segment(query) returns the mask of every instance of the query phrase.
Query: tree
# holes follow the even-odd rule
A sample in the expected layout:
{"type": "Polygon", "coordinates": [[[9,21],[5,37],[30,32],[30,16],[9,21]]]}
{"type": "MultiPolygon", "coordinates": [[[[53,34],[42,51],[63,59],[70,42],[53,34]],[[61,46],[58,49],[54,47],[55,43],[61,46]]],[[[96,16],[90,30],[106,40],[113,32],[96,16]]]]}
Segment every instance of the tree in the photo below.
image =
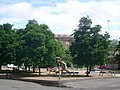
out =
{"type": "MultiPolygon", "coordinates": [[[[16,30],[16,31],[18,38],[16,38],[17,40],[18,45],[16,47],[16,57],[15,64],[18,65],[18,70],[20,66],[24,64],[23,63],[24,61],[29,61],[28,58],[27,56],[26,58],[26,50],[25,52],[26,48],[25,50],[26,47],[24,46],[25,40],[22,39],[22,38],[25,34],[25,30],[23,29],[18,29],[20,30],[16,30]]],[[[26,62],[26,63],[27,63],[28,62],[26,62]]],[[[29,64],[28,65],[29,67],[29,64]]]]}
{"type": "MultiPolygon", "coordinates": [[[[33,20],[29,20],[28,24],[27,24],[25,29],[18,31],[20,37],[20,41],[24,41],[23,42],[18,48],[18,52],[20,55],[19,50],[21,50],[21,52],[22,52],[20,56],[23,56],[20,58],[22,61],[23,64],[24,62],[25,67],[33,65],[31,66],[33,66],[33,70],[34,72],[34,68],[40,65],[40,63],[42,63],[43,54],[44,54],[46,46],[45,48],[45,41],[46,39],[45,34],[43,34],[41,29],[39,25],[38,26],[37,21],[33,20]]],[[[19,59],[18,61],[20,61],[19,59]]]]}
{"type": "Polygon", "coordinates": [[[51,67],[55,67],[57,65],[56,62],[56,57],[59,57],[57,56],[62,57],[63,57],[64,53],[65,53],[65,49],[62,44],[62,43],[56,40],[54,35],[46,24],[40,24],[40,27],[42,31],[45,35],[46,36],[45,45],[47,49],[47,51],[44,56],[44,61],[45,59],[47,63],[46,66],[51,67]]]}
{"type": "Polygon", "coordinates": [[[91,66],[97,65],[104,64],[104,63],[107,58],[108,54],[108,48],[109,42],[108,37],[109,39],[109,34],[107,33],[103,34],[105,35],[99,34],[101,27],[100,25],[96,25],[93,27],[91,27],[92,23],[92,21],[88,16],[86,17],[81,18],[79,22],[78,29],[75,29],[75,32],[71,35],[73,35],[75,40],[73,41],[71,46],[70,47],[70,51],[73,58],[73,62],[78,66],[83,66],[87,67],[87,71],[86,74],[88,75],[90,71],[89,70],[91,66]]]}
{"type": "Polygon", "coordinates": [[[5,24],[1,25],[0,26],[0,66],[4,64],[5,65],[9,63],[13,63],[15,60],[15,48],[17,45],[17,41],[16,40],[17,36],[15,31],[13,29],[12,31],[12,26],[14,26],[8,23],[5,24]]]}
{"type": "Polygon", "coordinates": [[[114,66],[115,62],[116,64],[116,59],[115,59],[117,52],[117,50],[118,40],[114,39],[112,40],[111,41],[109,47],[110,52],[109,53],[109,63],[113,64],[112,65],[112,68],[115,69],[114,66]]]}
{"type": "Polygon", "coordinates": [[[33,19],[34,20],[29,20],[26,26],[26,28],[17,30],[16,29],[12,29],[12,25],[8,23],[1,25],[0,26],[0,66],[4,64],[12,63],[18,65],[18,67],[19,67],[24,64],[25,66],[25,68],[32,66],[34,72],[34,68],[37,67],[39,68],[39,72],[41,67],[45,67],[49,66],[52,67],[56,66],[56,57],[58,56],[62,57],[64,53],[64,49],[62,44],[59,42],[55,40],[55,36],[54,35],[46,24],[41,24],[39,25],[37,21],[33,19]]]}
{"type": "Polygon", "coordinates": [[[12,29],[13,25],[9,24],[10,23],[6,23],[4,24],[3,25],[3,29],[7,31],[13,30],[12,29]]]}
{"type": "Polygon", "coordinates": [[[119,70],[120,68],[120,42],[119,40],[117,47],[117,48],[116,61],[117,61],[119,65],[119,70]]]}
{"type": "Polygon", "coordinates": [[[55,37],[54,35],[46,24],[41,24],[39,25],[36,20],[29,20],[29,22],[27,24],[25,29],[21,29],[17,31],[18,36],[19,36],[18,40],[19,42],[19,46],[16,48],[17,52],[16,63],[20,65],[23,63],[24,63],[25,67],[32,66],[33,68],[33,72],[34,70],[34,68],[37,67],[39,68],[39,76],[41,73],[40,74],[40,69],[41,67],[45,67],[49,66],[52,67],[56,66],[56,56],[60,55],[61,57],[64,52],[64,49],[62,45],[57,40],[56,42],[55,37]]]}
{"type": "Polygon", "coordinates": [[[115,61],[116,51],[118,43],[118,40],[114,39],[115,40],[111,40],[109,47],[110,51],[110,57],[114,59],[115,61]]]}

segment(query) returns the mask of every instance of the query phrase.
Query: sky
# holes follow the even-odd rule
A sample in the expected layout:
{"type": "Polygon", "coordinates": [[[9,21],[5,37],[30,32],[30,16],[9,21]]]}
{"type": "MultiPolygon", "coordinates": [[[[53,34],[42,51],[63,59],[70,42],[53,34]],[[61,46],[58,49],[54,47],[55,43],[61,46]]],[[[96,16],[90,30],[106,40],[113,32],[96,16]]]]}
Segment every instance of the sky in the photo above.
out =
{"type": "Polygon", "coordinates": [[[54,34],[70,34],[74,33],[74,29],[77,29],[78,27],[79,21],[83,16],[87,16],[88,15],[92,21],[92,26],[97,25],[99,25],[98,24],[102,26],[101,33],[104,33],[105,31],[109,32],[110,36],[110,39],[119,39],[120,37],[120,0],[0,0],[0,24],[7,23],[15,24],[13,28],[17,28],[17,29],[21,28],[25,28],[25,27],[29,20],[35,19],[40,24],[47,24],[51,30],[54,34]],[[109,19],[109,23],[108,21],[109,19]]]}

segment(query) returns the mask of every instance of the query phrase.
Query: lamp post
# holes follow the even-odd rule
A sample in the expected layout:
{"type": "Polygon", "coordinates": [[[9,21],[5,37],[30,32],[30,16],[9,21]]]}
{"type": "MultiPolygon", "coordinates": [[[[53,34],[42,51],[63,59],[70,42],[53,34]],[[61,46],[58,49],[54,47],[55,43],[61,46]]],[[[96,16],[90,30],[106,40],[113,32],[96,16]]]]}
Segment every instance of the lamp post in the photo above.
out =
{"type": "Polygon", "coordinates": [[[110,20],[107,20],[108,24],[108,33],[110,30],[110,23],[109,25],[110,20]]]}
{"type": "Polygon", "coordinates": [[[85,13],[79,13],[82,15],[91,16],[89,14],[85,13]]]}

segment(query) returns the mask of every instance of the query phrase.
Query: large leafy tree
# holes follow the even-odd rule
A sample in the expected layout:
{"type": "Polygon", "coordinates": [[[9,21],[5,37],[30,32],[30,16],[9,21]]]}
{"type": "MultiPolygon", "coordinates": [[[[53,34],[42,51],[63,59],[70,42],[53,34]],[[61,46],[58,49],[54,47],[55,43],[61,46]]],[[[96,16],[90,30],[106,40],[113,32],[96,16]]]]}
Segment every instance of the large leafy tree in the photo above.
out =
{"type": "Polygon", "coordinates": [[[44,67],[48,66],[52,67],[56,65],[56,56],[59,54],[61,57],[64,51],[64,49],[62,47],[61,42],[60,44],[57,40],[56,42],[54,35],[46,24],[40,24],[40,25],[36,22],[38,21],[33,20],[29,20],[29,22],[27,24],[25,29],[21,29],[17,31],[17,33],[19,36],[18,40],[19,42],[19,46],[17,48],[18,51],[17,52],[18,60],[17,58],[16,62],[22,64],[23,62],[26,67],[29,66],[31,66],[32,64],[33,68],[38,66],[40,71],[40,67],[44,67]]]}
{"type": "Polygon", "coordinates": [[[50,67],[54,67],[56,64],[56,56],[59,56],[57,55],[62,56],[64,49],[63,51],[63,47],[60,42],[56,41],[54,35],[51,31],[47,25],[43,24],[41,24],[40,27],[42,31],[42,33],[44,33],[46,37],[45,44],[45,45],[47,49],[47,51],[44,56],[45,61],[47,62],[46,65],[50,67]]]}
{"type": "Polygon", "coordinates": [[[37,66],[40,66],[42,62],[42,65],[43,63],[43,61],[42,60],[44,59],[42,59],[44,54],[46,50],[45,43],[46,38],[44,33],[42,33],[42,31],[40,27],[37,22],[38,21],[33,20],[29,20],[28,24],[27,24],[25,29],[22,29],[18,31],[18,35],[20,36],[20,42],[22,42],[19,46],[18,48],[17,46],[18,51],[18,55],[20,55],[17,61],[18,62],[22,63],[20,64],[24,63],[25,67],[30,66],[31,66],[32,64],[33,68],[37,66]],[[22,52],[19,52],[20,51],[22,52]],[[20,57],[21,56],[23,57],[20,57]]]}
{"type": "MultiPolygon", "coordinates": [[[[24,29],[20,29],[16,31],[18,37],[17,40],[18,44],[16,48],[16,57],[15,64],[18,65],[18,70],[19,68],[22,64],[23,64],[25,60],[28,60],[28,57],[26,55],[26,47],[24,45],[25,41],[26,40],[22,39],[25,33],[25,30],[24,29]]],[[[29,62],[28,65],[29,67],[29,62]]]]}
{"type": "Polygon", "coordinates": [[[16,40],[17,36],[15,31],[13,29],[12,31],[12,26],[14,26],[8,23],[5,24],[1,25],[0,26],[0,65],[3,65],[4,63],[4,65],[9,63],[13,63],[15,60],[15,56],[16,52],[15,54],[15,48],[17,45],[17,41],[16,40]]]}
{"type": "Polygon", "coordinates": [[[64,53],[64,49],[62,44],[56,40],[54,35],[46,24],[40,24],[40,26],[36,20],[29,20],[27,24],[25,29],[14,30],[13,31],[12,26],[14,26],[8,23],[1,25],[0,26],[0,66],[4,64],[13,63],[19,66],[23,65],[23,63],[25,67],[28,67],[33,66],[33,68],[35,67],[39,67],[40,70],[40,67],[46,67],[48,66],[53,67],[57,65],[56,62],[56,57],[58,56],[62,57],[64,53]]]}
{"type": "Polygon", "coordinates": [[[104,64],[107,59],[108,51],[109,39],[108,41],[109,35],[110,34],[106,33],[103,35],[98,33],[101,31],[101,27],[100,25],[96,25],[93,27],[91,27],[92,23],[92,21],[88,16],[86,17],[81,18],[79,22],[78,29],[75,29],[75,32],[73,34],[75,40],[73,41],[71,47],[70,45],[71,56],[72,54],[74,64],[76,64],[78,66],[83,66],[87,67],[87,75],[89,74],[88,71],[89,73],[89,68],[92,66],[97,65],[104,64]]]}

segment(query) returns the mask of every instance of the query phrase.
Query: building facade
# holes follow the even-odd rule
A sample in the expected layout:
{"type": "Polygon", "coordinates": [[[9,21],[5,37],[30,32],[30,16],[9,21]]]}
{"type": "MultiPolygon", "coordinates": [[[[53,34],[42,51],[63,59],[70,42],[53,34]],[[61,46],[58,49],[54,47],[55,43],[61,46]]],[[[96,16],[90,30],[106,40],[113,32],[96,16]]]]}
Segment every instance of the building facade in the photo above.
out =
{"type": "Polygon", "coordinates": [[[66,49],[70,46],[71,42],[75,39],[73,37],[67,34],[56,34],[55,37],[58,41],[62,42],[66,49]]]}

